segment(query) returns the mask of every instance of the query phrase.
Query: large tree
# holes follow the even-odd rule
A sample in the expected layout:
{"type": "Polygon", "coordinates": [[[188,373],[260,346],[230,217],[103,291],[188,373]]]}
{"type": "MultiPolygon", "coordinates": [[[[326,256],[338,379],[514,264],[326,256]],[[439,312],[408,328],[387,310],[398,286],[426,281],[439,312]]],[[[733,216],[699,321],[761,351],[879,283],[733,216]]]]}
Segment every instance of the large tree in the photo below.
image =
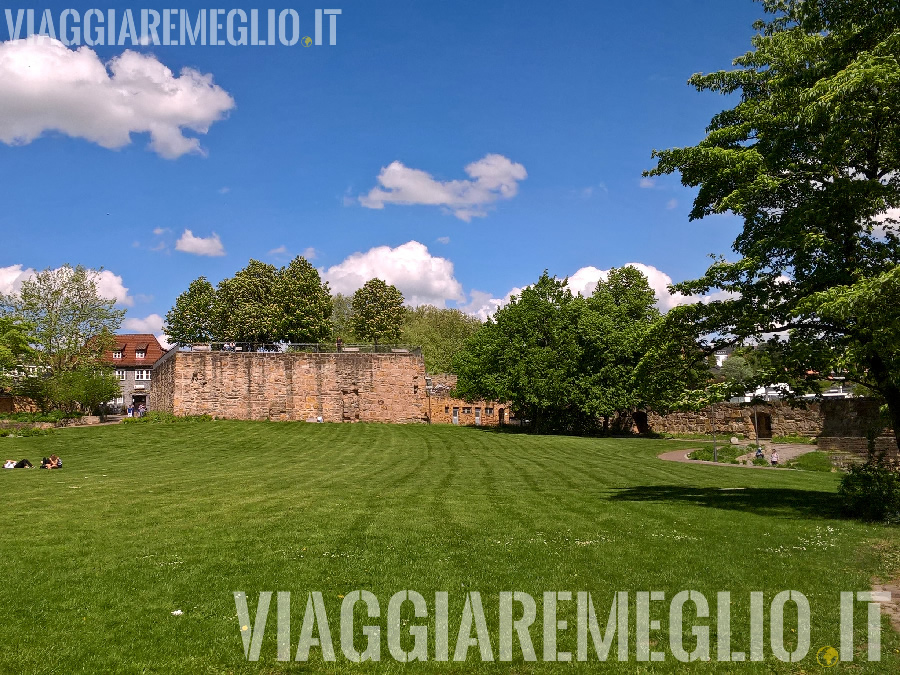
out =
{"type": "Polygon", "coordinates": [[[818,391],[822,376],[838,370],[884,397],[900,445],[900,293],[898,218],[900,203],[900,4],[893,0],[763,0],[763,7],[771,19],[757,23],[751,51],[735,60],[735,70],[696,75],[689,81],[699,90],[739,96],[739,103],[712,118],[705,139],[695,146],[653,152],[659,163],[648,175],[680,172],[683,185],[699,188],[691,214],[692,219],[729,211],[743,218],[743,229],[733,245],[737,260],[717,259],[701,279],[675,285],[676,291],[700,295],[717,288],[731,293],[728,299],[674,309],[677,321],[692,323],[709,338],[709,348],[744,340],[769,341],[796,392],[818,391]]]}
{"type": "Polygon", "coordinates": [[[453,373],[452,360],[463,348],[466,341],[477,331],[481,324],[480,320],[457,309],[445,309],[428,305],[424,305],[407,311],[403,321],[401,338],[404,343],[422,346],[427,373],[453,373]]]}
{"type": "Polygon", "coordinates": [[[354,293],[352,304],[353,313],[351,323],[354,334],[362,340],[371,340],[374,344],[399,341],[405,311],[403,294],[395,287],[378,278],[368,281],[354,293]]]}
{"type": "Polygon", "coordinates": [[[120,327],[126,311],[115,308],[116,300],[102,295],[98,287],[101,271],[78,266],[65,265],[56,269],[46,269],[23,281],[18,292],[2,299],[5,313],[33,326],[30,339],[34,348],[35,365],[45,366],[57,374],[79,368],[91,368],[103,362],[105,352],[114,344],[114,334],[120,327]]]}
{"type": "Polygon", "coordinates": [[[296,343],[315,343],[329,338],[331,331],[332,300],[327,282],[323,283],[317,269],[303,257],[298,256],[277,273],[277,292],[279,296],[282,315],[279,332],[283,340],[296,343]]]}
{"type": "Polygon", "coordinates": [[[221,332],[216,322],[216,290],[206,278],[202,276],[190,283],[188,289],[177,297],[175,304],[165,316],[165,332],[173,343],[186,344],[216,340],[221,332]]]}
{"type": "Polygon", "coordinates": [[[454,361],[453,366],[458,375],[457,392],[463,398],[473,400],[482,399],[509,401],[518,414],[531,420],[533,429],[539,432],[571,430],[573,419],[579,418],[578,366],[582,352],[574,327],[578,324],[583,303],[570,292],[566,279],[557,279],[544,272],[538,281],[515,296],[477,331],[454,361]]]}

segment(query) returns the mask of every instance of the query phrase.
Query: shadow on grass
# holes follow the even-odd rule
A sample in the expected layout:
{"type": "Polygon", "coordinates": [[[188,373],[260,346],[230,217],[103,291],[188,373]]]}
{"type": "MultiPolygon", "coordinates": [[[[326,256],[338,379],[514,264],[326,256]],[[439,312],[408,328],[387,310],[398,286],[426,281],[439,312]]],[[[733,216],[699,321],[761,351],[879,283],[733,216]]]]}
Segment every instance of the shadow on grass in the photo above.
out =
{"type": "Polygon", "coordinates": [[[638,486],[618,489],[610,499],[614,501],[653,502],[690,505],[747,512],[770,516],[837,519],[842,517],[838,495],[831,492],[768,488],[748,488],[726,489],[711,487],[670,486],[638,486]]]}

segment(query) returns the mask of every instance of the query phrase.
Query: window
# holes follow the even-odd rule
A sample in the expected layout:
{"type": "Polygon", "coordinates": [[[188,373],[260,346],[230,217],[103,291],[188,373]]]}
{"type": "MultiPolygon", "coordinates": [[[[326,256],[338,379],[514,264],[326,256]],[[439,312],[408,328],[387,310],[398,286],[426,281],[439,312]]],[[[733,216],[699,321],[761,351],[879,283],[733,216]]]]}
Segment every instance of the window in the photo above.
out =
{"type": "Polygon", "coordinates": [[[463,407],[462,409],[462,413],[465,414],[471,414],[472,412],[472,408],[470,407],[463,407]]]}
{"type": "Polygon", "coordinates": [[[144,350],[136,350],[136,359],[144,359],[146,356],[146,351],[144,350]]]}
{"type": "Polygon", "coordinates": [[[445,413],[449,413],[450,411],[450,410],[449,406],[445,406],[445,413]]]}
{"type": "Polygon", "coordinates": [[[121,350],[115,350],[113,353],[113,359],[122,359],[123,357],[123,351],[121,350]]]}
{"type": "Polygon", "coordinates": [[[492,407],[486,407],[485,410],[485,415],[488,416],[492,416],[494,413],[494,408],[492,407]]]}
{"type": "Polygon", "coordinates": [[[148,381],[151,379],[150,376],[151,371],[148,369],[139,369],[135,371],[135,381],[148,381]]]}
{"type": "Polygon", "coordinates": [[[123,369],[116,369],[116,375],[119,381],[125,381],[126,379],[126,371],[123,369]]]}

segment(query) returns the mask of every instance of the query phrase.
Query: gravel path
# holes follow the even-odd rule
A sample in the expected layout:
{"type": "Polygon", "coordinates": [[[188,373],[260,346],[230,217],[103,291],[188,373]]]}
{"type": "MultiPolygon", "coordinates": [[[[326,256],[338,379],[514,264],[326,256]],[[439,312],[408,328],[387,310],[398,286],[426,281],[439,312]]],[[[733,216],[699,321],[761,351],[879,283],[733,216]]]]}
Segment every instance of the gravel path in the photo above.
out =
{"type": "MultiPolygon", "coordinates": [[[[672,451],[658,455],[658,458],[666,461],[715,466],[727,466],[741,468],[766,469],[771,470],[777,467],[765,466],[758,466],[751,464],[736,464],[688,459],[688,456],[695,448],[672,451]]],[[[818,448],[814,445],[788,444],[774,446],[770,443],[762,442],[763,450],[767,457],[771,454],[772,447],[778,448],[779,460],[782,466],[787,462],[801,455],[814,451],[818,448]]],[[[755,456],[755,450],[750,453],[739,458],[752,460],[755,456]]]]}

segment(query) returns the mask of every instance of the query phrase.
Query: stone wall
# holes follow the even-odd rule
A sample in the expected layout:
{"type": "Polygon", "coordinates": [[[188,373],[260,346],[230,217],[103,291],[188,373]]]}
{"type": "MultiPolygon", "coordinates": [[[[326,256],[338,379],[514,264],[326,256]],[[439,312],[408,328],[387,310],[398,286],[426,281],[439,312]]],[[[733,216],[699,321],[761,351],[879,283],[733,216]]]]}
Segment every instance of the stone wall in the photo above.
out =
{"type": "Polygon", "coordinates": [[[435,424],[454,424],[454,410],[459,425],[497,426],[509,423],[510,415],[510,408],[508,403],[482,400],[474,401],[468,401],[451,397],[451,391],[456,386],[457,376],[450,374],[432,376],[432,390],[430,406],[431,421],[435,424]]]}
{"type": "Polygon", "coordinates": [[[154,394],[150,408],[180,415],[211,415],[222,418],[252,420],[314,420],[321,416],[325,422],[372,422],[421,423],[427,421],[424,361],[421,356],[409,354],[329,353],[173,352],[158,361],[153,370],[154,394]]]}
{"type": "Polygon", "coordinates": [[[20,396],[15,396],[8,394],[0,394],[0,413],[34,413],[39,412],[39,408],[36,403],[32,399],[20,396]]]}
{"type": "MultiPolygon", "coordinates": [[[[811,437],[816,437],[823,431],[823,415],[820,404],[812,403],[806,408],[793,408],[785,402],[775,402],[756,406],[761,438],[795,435],[811,437]]],[[[650,431],[672,433],[712,433],[713,427],[711,411],[707,409],[699,412],[675,412],[664,415],[648,412],[648,422],[650,431]]],[[[715,405],[715,433],[725,435],[743,434],[747,438],[756,439],[756,428],[754,422],[754,407],[728,403],[715,405]]]]}

